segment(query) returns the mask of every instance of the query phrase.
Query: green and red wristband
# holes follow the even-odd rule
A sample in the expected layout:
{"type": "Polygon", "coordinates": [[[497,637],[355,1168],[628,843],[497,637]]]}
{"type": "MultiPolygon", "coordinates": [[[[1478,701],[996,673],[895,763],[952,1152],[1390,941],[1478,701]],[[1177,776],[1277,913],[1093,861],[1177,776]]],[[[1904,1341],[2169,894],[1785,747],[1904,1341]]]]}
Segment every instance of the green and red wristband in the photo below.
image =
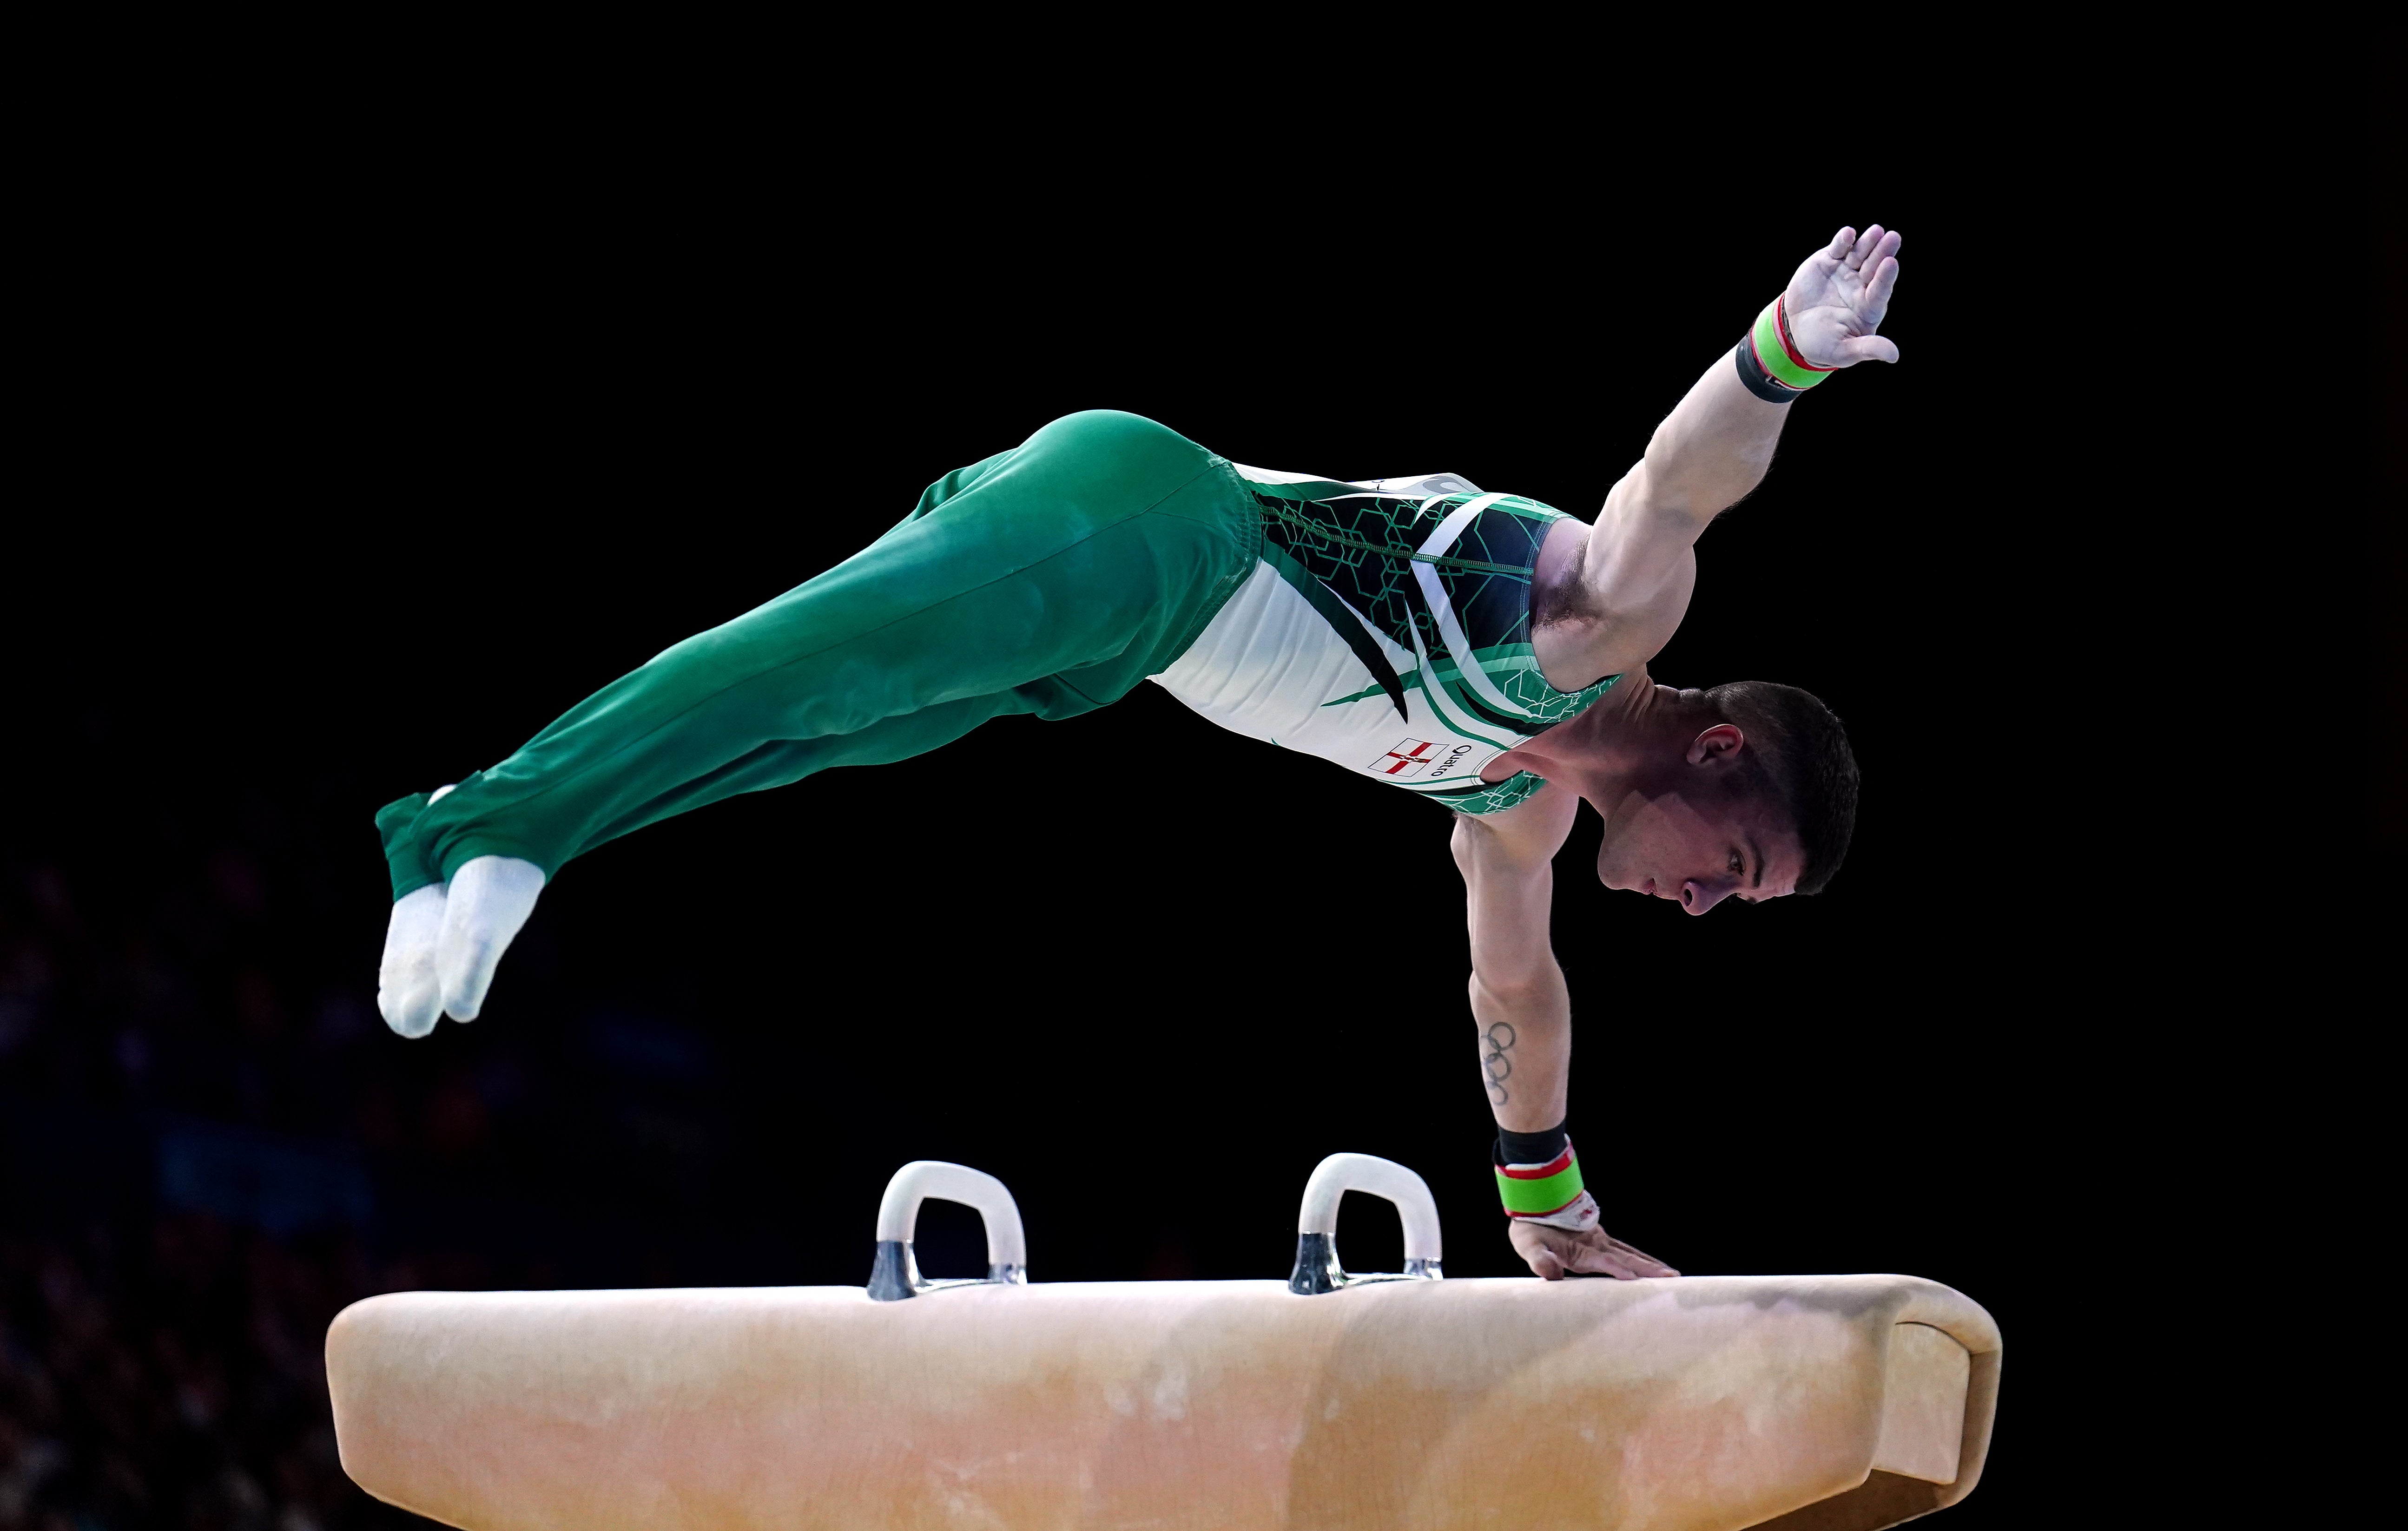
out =
{"type": "Polygon", "coordinates": [[[1760,313],[1735,351],[1735,360],[1742,382],[1757,397],[1775,404],[1786,404],[1828,377],[1835,368],[1819,366],[1807,361],[1797,348],[1787,324],[1784,297],[1778,297],[1760,313]]]}
{"type": "Polygon", "coordinates": [[[1568,1138],[1561,1152],[1547,1163],[1537,1165],[1506,1164],[1499,1151],[1495,1166],[1501,1202],[1508,1218],[1519,1220],[1561,1223],[1567,1220],[1584,1224],[1594,1220],[1593,1200],[1587,1196],[1575,1152],[1568,1138]]]}

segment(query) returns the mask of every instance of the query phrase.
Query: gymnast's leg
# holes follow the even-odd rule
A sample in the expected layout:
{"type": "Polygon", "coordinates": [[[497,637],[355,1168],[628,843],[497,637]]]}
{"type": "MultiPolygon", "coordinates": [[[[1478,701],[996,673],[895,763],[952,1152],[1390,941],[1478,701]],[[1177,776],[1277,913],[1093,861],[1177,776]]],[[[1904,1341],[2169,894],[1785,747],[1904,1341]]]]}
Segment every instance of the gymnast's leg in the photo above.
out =
{"type": "Polygon", "coordinates": [[[380,1004],[396,1031],[423,1036],[441,1007],[462,1020],[475,1016],[494,964],[545,881],[574,856],[654,821],[736,794],[792,783],[831,766],[889,762],[931,750],[1001,714],[1068,717],[1111,702],[1174,659],[1251,569],[1260,527],[1251,502],[1222,461],[1166,428],[1119,412],[1093,411],[1053,422],[1019,448],[939,480],[910,517],[853,558],[739,618],[681,642],[578,705],[506,760],[442,793],[401,798],[379,813],[396,905],[380,1004]]]}

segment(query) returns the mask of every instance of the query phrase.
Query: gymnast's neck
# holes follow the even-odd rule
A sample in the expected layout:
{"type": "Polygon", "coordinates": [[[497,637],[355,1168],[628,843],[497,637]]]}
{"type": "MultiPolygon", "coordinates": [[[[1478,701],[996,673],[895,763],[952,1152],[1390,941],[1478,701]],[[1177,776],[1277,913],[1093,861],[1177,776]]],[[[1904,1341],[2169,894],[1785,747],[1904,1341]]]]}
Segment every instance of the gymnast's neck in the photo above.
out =
{"type": "Polygon", "coordinates": [[[1570,787],[1593,802],[1661,775],[1698,732],[1722,720],[1700,692],[1655,683],[1642,665],[1626,672],[1609,692],[1578,716],[1545,731],[1491,762],[1481,776],[1497,781],[1525,770],[1570,787]]]}

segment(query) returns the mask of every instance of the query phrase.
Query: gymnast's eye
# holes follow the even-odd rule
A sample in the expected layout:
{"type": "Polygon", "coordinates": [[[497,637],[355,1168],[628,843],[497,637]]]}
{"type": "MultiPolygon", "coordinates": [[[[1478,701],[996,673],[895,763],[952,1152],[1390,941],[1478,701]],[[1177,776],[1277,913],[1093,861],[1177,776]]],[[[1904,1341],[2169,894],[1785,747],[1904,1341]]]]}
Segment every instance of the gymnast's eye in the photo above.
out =
{"type": "Polygon", "coordinates": [[[1744,868],[1743,858],[1739,851],[1733,851],[1730,855],[1727,869],[1730,874],[1735,877],[1742,875],[1744,868]]]}

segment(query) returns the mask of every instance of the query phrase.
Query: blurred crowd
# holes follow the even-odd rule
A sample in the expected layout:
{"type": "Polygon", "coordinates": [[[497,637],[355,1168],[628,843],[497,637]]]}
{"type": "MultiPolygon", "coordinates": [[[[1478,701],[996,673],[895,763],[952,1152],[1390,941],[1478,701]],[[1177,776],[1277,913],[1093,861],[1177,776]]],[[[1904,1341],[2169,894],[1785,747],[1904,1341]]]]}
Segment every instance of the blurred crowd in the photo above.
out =
{"type": "Polygon", "coordinates": [[[343,1304],[376,1288],[357,1240],[281,1239],[204,1214],[165,1213],[129,1235],[97,1223],[79,1236],[12,1234],[0,1240],[0,1527],[57,1531],[146,1526],[301,1531],[423,1523],[370,1500],[341,1474],[328,1407],[321,1352],[325,1324],[343,1304]]]}
{"type": "Polygon", "coordinates": [[[161,1527],[294,1531],[428,1524],[373,1501],[345,1479],[337,1457],[321,1350],[327,1322],[347,1303],[380,1290],[427,1284],[423,1259],[376,1244],[367,1162],[382,1144],[476,1157],[489,1113],[470,1083],[438,1075],[417,1080],[363,1064],[376,1028],[362,974],[344,980],[307,954],[324,904],[303,897],[280,912],[265,871],[270,857],[244,848],[193,858],[154,880],[46,863],[9,866],[0,894],[0,1531],[161,1527]]]}

